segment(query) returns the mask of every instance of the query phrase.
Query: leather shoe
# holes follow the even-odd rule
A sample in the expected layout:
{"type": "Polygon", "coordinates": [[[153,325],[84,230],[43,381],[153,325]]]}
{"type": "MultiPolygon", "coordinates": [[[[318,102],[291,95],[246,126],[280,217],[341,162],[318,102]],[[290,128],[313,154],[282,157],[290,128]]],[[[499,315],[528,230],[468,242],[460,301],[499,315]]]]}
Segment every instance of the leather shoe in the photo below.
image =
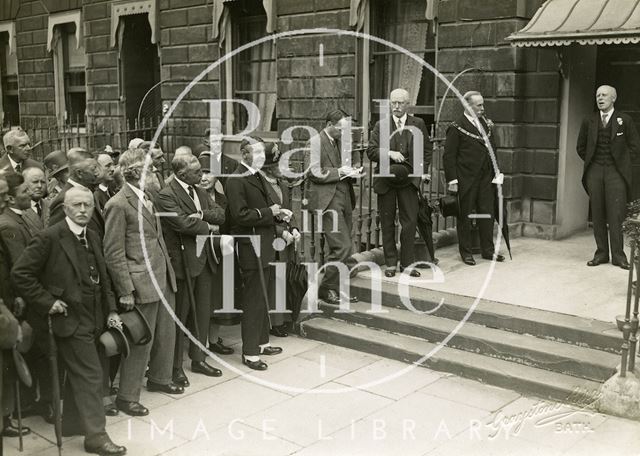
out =
{"type": "Polygon", "coordinates": [[[476,265],[476,262],[474,258],[470,256],[468,257],[463,257],[462,260],[464,263],[471,266],[476,265]]]}
{"type": "MultiPolygon", "coordinates": [[[[498,254],[496,255],[495,256],[495,261],[498,262],[503,262],[505,261],[505,257],[503,255],[499,254],[498,254]]],[[[494,255],[482,255],[482,258],[488,260],[492,260],[494,259],[494,255]]]]}
{"type": "Polygon", "coordinates": [[[106,441],[98,445],[89,445],[88,446],[86,442],[84,446],[86,453],[97,454],[101,456],[120,456],[126,454],[126,447],[117,445],[109,440],[106,441]]]}
{"type": "Polygon", "coordinates": [[[147,380],[147,390],[151,392],[162,392],[168,394],[180,394],[184,393],[184,388],[181,386],[173,383],[165,384],[159,384],[154,382],[150,380],[147,380]]]}
{"type": "Polygon", "coordinates": [[[251,361],[246,359],[244,355],[242,357],[242,363],[247,366],[254,370],[265,371],[268,367],[268,365],[264,362],[260,360],[256,361],[251,361]]]}
{"type": "Polygon", "coordinates": [[[186,387],[190,386],[189,380],[188,379],[183,369],[181,368],[175,368],[173,369],[172,380],[174,384],[187,388],[186,387]]]}
{"type": "Polygon", "coordinates": [[[630,265],[627,260],[622,260],[624,261],[617,262],[613,262],[611,263],[615,266],[617,266],[625,270],[629,270],[630,269],[630,265]]]}
{"type": "Polygon", "coordinates": [[[220,338],[218,338],[216,343],[211,344],[211,342],[208,347],[210,351],[223,355],[229,355],[234,353],[234,349],[223,344],[223,340],[220,338]]]}
{"type": "Polygon", "coordinates": [[[601,259],[593,258],[593,259],[587,262],[587,266],[593,267],[599,265],[608,263],[610,261],[607,259],[601,259]]]}
{"type": "Polygon", "coordinates": [[[260,354],[263,355],[276,355],[282,353],[283,349],[281,347],[267,346],[260,349],[260,354]]]}
{"type": "Polygon", "coordinates": [[[116,405],[118,409],[131,416],[145,416],[149,414],[149,410],[138,402],[131,401],[127,401],[116,398],[116,405]]]}
{"type": "MultiPolygon", "coordinates": [[[[411,268],[409,271],[409,276],[412,277],[420,277],[421,275],[419,271],[417,269],[411,268]]],[[[402,267],[400,269],[401,272],[404,272],[406,268],[402,267]]]]}
{"type": "Polygon", "coordinates": [[[278,326],[271,327],[273,328],[270,330],[270,334],[279,337],[288,337],[288,333],[285,324],[278,326]]]}
{"type": "Polygon", "coordinates": [[[358,298],[354,296],[342,296],[334,290],[329,290],[323,299],[326,303],[334,305],[339,305],[344,300],[353,303],[358,302],[358,298]]]}
{"type": "Polygon", "coordinates": [[[192,361],[191,368],[192,372],[199,373],[211,377],[218,377],[222,376],[222,371],[208,364],[204,361],[198,362],[192,361]]]}
{"type": "MultiPolygon", "coordinates": [[[[14,423],[10,421],[6,421],[3,429],[1,433],[1,437],[14,438],[20,437],[20,431],[18,427],[14,423]]],[[[22,426],[22,436],[30,435],[31,429],[25,426],[22,426]]]]}
{"type": "Polygon", "coordinates": [[[387,268],[384,273],[385,277],[390,278],[394,277],[396,273],[396,269],[394,268],[387,268]]]}
{"type": "Polygon", "coordinates": [[[118,416],[118,409],[115,404],[112,402],[104,405],[104,410],[105,416],[109,416],[113,417],[114,416],[118,416]]]}

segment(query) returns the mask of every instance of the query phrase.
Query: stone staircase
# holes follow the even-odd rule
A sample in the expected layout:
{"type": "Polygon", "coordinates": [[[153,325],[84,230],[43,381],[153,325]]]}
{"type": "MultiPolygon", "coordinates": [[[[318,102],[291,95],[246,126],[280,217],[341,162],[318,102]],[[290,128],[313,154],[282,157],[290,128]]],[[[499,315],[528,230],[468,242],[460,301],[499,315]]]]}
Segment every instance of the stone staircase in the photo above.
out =
{"type": "Polygon", "coordinates": [[[409,288],[411,303],[417,311],[409,311],[400,300],[396,283],[382,282],[382,312],[372,312],[370,283],[358,277],[352,281],[352,292],[360,298],[360,302],[350,306],[350,312],[342,312],[339,308],[320,301],[319,308],[322,312],[303,321],[300,326],[301,334],[305,337],[410,363],[416,363],[434,370],[447,372],[535,396],[585,406],[585,397],[595,397],[602,383],[612,376],[620,360],[621,335],[613,324],[569,315],[483,300],[470,312],[474,302],[472,298],[413,287],[409,288]]]}

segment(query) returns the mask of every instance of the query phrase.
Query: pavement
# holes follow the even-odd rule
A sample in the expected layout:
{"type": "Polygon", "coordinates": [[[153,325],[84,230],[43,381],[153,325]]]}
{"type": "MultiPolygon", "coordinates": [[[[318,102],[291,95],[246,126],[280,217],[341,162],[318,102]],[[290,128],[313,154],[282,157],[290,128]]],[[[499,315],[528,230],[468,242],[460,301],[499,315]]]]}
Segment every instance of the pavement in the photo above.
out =
{"type": "MultiPolygon", "coordinates": [[[[107,419],[107,430],[114,441],[127,446],[129,455],[205,456],[212,455],[242,456],[311,455],[443,455],[624,455],[637,454],[640,447],[640,423],[524,396],[514,392],[417,366],[398,376],[406,364],[336,346],[291,336],[275,341],[284,348],[284,353],[269,358],[269,369],[264,372],[248,372],[237,354],[222,358],[223,377],[210,378],[192,373],[184,366],[192,384],[183,395],[175,396],[143,391],[141,402],[152,411],[147,417],[135,418],[124,415],[107,419]]],[[[17,439],[5,440],[5,455],[58,455],[52,427],[37,416],[24,421],[34,432],[24,440],[24,453],[17,452],[17,439]]],[[[81,436],[63,440],[63,456],[84,455],[81,436]]],[[[239,350],[239,327],[224,330],[225,340],[239,350]]]]}

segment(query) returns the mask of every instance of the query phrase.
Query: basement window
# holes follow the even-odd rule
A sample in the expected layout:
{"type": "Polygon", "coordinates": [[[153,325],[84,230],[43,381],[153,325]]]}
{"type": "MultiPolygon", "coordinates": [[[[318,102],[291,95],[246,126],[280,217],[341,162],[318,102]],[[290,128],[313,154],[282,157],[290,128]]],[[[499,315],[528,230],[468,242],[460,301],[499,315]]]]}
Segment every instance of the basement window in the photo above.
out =
{"type": "Polygon", "coordinates": [[[18,64],[16,51],[10,44],[10,40],[14,37],[8,32],[0,31],[0,124],[4,127],[19,125],[20,121],[19,104],[18,79],[18,64]]]}

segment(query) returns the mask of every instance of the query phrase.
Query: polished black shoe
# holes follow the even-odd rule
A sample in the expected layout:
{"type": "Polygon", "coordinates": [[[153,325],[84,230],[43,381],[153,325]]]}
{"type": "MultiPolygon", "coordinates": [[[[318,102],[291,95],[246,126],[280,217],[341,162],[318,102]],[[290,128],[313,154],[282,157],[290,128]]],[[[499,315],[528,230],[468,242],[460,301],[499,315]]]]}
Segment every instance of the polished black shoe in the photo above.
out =
{"type": "MultiPolygon", "coordinates": [[[[503,262],[505,261],[505,257],[503,255],[499,254],[498,254],[496,255],[495,256],[495,261],[498,262],[503,262]]],[[[488,260],[492,260],[494,259],[494,255],[482,255],[482,258],[488,260]]]]}
{"type": "Polygon", "coordinates": [[[276,355],[282,353],[283,349],[280,347],[268,346],[260,349],[260,354],[263,355],[276,355]]]}
{"type": "Polygon", "coordinates": [[[466,257],[463,257],[462,260],[464,263],[471,266],[476,265],[476,262],[474,258],[470,256],[466,257]]]}
{"type": "Polygon", "coordinates": [[[173,369],[172,380],[174,384],[187,388],[186,387],[190,386],[189,380],[188,379],[183,369],[181,368],[175,368],[173,369]]]}
{"type": "Polygon", "coordinates": [[[105,416],[109,416],[113,417],[114,416],[118,416],[118,409],[114,403],[112,402],[113,403],[105,404],[104,406],[104,410],[105,416]]]}
{"type": "Polygon", "coordinates": [[[254,370],[257,370],[262,371],[267,370],[268,366],[266,363],[260,360],[256,361],[251,361],[245,358],[244,354],[242,357],[242,363],[247,366],[254,370]]]}
{"type": "Polygon", "coordinates": [[[208,364],[204,361],[198,362],[193,361],[191,364],[191,368],[192,372],[199,373],[211,377],[218,377],[222,376],[222,371],[208,364]]]}
{"type": "Polygon", "coordinates": [[[625,270],[629,270],[630,269],[630,265],[627,260],[623,260],[623,261],[616,262],[612,262],[613,266],[617,266],[625,270]]]}
{"type": "MultiPolygon", "coordinates": [[[[417,269],[411,268],[409,271],[409,276],[412,277],[420,277],[421,275],[419,271],[417,269]]],[[[401,272],[404,272],[406,268],[402,267],[400,269],[401,272]]]]}
{"type": "Polygon", "coordinates": [[[31,428],[24,426],[22,426],[22,434],[18,426],[9,420],[5,422],[4,428],[3,428],[0,436],[10,438],[15,438],[28,435],[31,433],[31,428]]]}
{"type": "Polygon", "coordinates": [[[343,296],[334,290],[329,290],[326,294],[323,299],[326,303],[334,305],[340,305],[341,301],[346,301],[352,303],[358,302],[358,298],[354,296],[343,296]]]}
{"type": "Polygon", "coordinates": [[[607,259],[603,259],[593,258],[593,259],[587,262],[587,266],[593,267],[599,265],[608,263],[610,261],[607,259]]]}
{"type": "Polygon", "coordinates": [[[159,384],[154,382],[150,380],[147,380],[147,390],[151,392],[162,392],[168,394],[184,394],[184,388],[181,386],[173,383],[165,384],[159,384]]]}
{"type": "Polygon", "coordinates": [[[386,268],[386,269],[384,273],[385,277],[390,278],[394,277],[396,274],[396,269],[394,268],[386,268]]]}
{"type": "Polygon", "coordinates": [[[131,416],[145,416],[149,414],[149,410],[138,402],[131,401],[127,401],[116,398],[116,405],[120,411],[122,411],[127,414],[131,416]]]}
{"type": "Polygon", "coordinates": [[[282,325],[278,326],[274,326],[270,331],[270,334],[275,336],[278,337],[288,337],[288,332],[286,326],[287,325],[282,325]]]}
{"type": "Polygon", "coordinates": [[[210,351],[223,355],[229,355],[234,353],[234,349],[230,347],[223,344],[223,340],[220,338],[218,338],[217,342],[212,344],[210,343],[208,347],[210,351]]]}
{"type": "Polygon", "coordinates": [[[120,456],[126,454],[126,447],[114,444],[110,439],[98,445],[89,445],[85,442],[84,446],[86,453],[97,454],[101,456],[120,456]]]}

